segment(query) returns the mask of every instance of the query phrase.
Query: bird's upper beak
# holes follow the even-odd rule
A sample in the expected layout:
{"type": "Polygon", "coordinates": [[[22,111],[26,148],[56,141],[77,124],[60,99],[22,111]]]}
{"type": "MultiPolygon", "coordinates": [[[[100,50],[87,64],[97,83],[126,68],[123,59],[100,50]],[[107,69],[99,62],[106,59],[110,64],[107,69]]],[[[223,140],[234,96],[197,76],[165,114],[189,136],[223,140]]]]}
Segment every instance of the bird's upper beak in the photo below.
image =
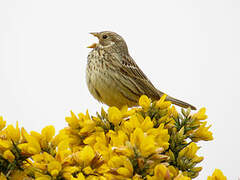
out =
{"type": "Polygon", "coordinates": [[[89,34],[91,34],[96,37],[99,38],[100,38],[100,33],[96,32],[92,32],[89,34]]]}
{"type": "MultiPolygon", "coordinates": [[[[96,32],[92,32],[89,34],[91,34],[99,39],[100,35],[100,34],[96,32]]],[[[94,48],[98,45],[95,43],[93,43],[93,44],[87,47],[88,48],[94,48]]]]}

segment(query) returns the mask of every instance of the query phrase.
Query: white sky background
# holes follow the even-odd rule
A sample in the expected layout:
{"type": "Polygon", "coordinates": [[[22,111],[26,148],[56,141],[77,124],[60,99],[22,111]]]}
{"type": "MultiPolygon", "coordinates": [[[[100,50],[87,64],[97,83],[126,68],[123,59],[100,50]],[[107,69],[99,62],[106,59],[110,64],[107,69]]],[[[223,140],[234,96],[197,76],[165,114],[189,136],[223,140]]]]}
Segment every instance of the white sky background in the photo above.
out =
{"type": "Polygon", "coordinates": [[[33,130],[39,131],[47,125],[54,125],[58,130],[66,126],[65,119],[71,109],[76,113],[85,112],[87,108],[93,116],[102,106],[89,94],[85,81],[85,74],[86,58],[89,50],[85,47],[98,40],[87,33],[92,32],[106,30],[114,31],[123,36],[128,45],[130,53],[137,63],[157,88],[173,96],[191,103],[199,108],[205,106],[209,117],[208,123],[213,124],[211,129],[214,134],[214,141],[200,143],[202,147],[199,154],[204,156],[205,160],[201,164],[204,168],[197,179],[205,179],[217,168],[221,169],[226,176],[232,180],[240,176],[240,152],[239,129],[240,124],[239,113],[240,89],[239,85],[240,75],[239,71],[240,51],[240,1],[236,0],[166,1],[144,1],[134,0],[108,1],[104,0],[88,1],[63,1],[57,0],[23,1],[1,0],[0,6],[0,113],[9,124],[19,121],[20,126],[24,126],[28,131],[33,130]]]}

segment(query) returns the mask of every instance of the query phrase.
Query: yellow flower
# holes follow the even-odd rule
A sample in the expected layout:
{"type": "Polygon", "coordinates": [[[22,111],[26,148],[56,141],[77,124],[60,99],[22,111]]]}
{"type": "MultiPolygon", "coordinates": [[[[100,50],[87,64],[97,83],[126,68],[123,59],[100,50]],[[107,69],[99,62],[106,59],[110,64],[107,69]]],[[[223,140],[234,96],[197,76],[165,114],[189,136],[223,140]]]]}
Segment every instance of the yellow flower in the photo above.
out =
{"type": "Polygon", "coordinates": [[[193,114],[192,118],[196,120],[203,120],[207,119],[207,115],[205,114],[206,112],[206,108],[201,108],[197,113],[193,114]]]}
{"type": "Polygon", "coordinates": [[[54,149],[50,147],[54,147],[50,145],[52,141],[55,134],[55,130],[54,126],[47,126],[42,129],[41,134],[38,133],[33,131],[32,130],[31,135],[37,139],[40,144],[41,148],[45,150],[48,149],[48,151],[52,151],[54,149]]]}
{"type": "Polygon", "coordinates": [[[173,177],[177,176],[179,172],[177,168],[171,165],[169,166],[168,167],[168,168],[170,172],[170,173],[173,177]]]}
{"type": "Polygon", "coordinates": [[[47,126],[42,129],[41,134],[37,132],[33,131],[31,131],[30,135],[36,139],[39,143],[41,148],[44,149],[49,149],[50,151],[50,144],[52,140],[54,135],[55,135],[55,130],[54,126],[47,126]]]}
{"type": "Polygon", "coordinates": [[[133,115],[136,111],[136,109],[132,108],[130,109],[129,110],[127,105],[123,106],[121,109],[121,113],[123,118],[126,117],[133,115]]]}
{"type": "MultiPolygon", "coordinates": [[[[8,177],[18,179],[32,177],[38,180],[63,179],[70,180],[86,180],[129,179],[140,180],[144,179],[153,180],[188,180],[197,176],[202,167],[194,167],[204,159],[197,155],[198,145],[193,142],[188,145],[189,139],[196,142],[200,140],[213,140],[212,134],[208,129],[212,126],[207,126],[207,122],[201,120],[207,119],[205,107],[201,109],[196,113],[190,116],[190,109],[178,114],[174,106],[171,106],[171,101],[165,101],[167,95],[163,95],[158,101],[151,104],[151,99],[144,95],[139,100],[140,107],[130,108],[126,105],[119,109],[115,107],[109,107],[108,113],[103,110],[95,117],[90,116],[87,110],[86,114],[80,113],[77,116],[71,111],[71,117],[66,117],[68,126],[55,135],[55,130],[54,126],[46,126],[40,133],[32,131],[28,134],[24,128],[19,130],[18,124],[5,127],[6,123],[0,115],[0,155],[3,159],[4,173],[0,173],[0,179],[6,179],[4,174],[8,174],[8,177]],[[19,154],[15,145],[21,150],[19,154]],[[5,166],[12,170],[7,172],[5,166]],[[5,163],[4,159],[8,159],[5,163]]],[[[208,176],[208,180],[227,179],[219,170],[215,170],[212,176],[208,176]]]]}
{"type": "Polygon", "coordinates": [[[151,102],[151,101],[146,95],[142,95],[139,100],[139,105],[145,110],[143,111],[147,111],[150,106],[151,102]]]}
{"type": "Polygon", "coordinates": [[[178,113],[175,107],[176,106],[173,106],[169,109],[168,114],[171,118],[172,117],[176,119],[178,117],[178,113]]]}
{"type": "Polygon", "coordinates": [[[80,151],[76,153],[75,158],[77,162],[83,163],[84,166],[88,166],[95,156],[95,153],[91,146],[87,146],[89,145],[85,146],[84,147],[81,151],[80,151]]]}
{"type": "Polygon", "coordinates": [[[55,134],[55,130],[54,126],[49,125],[51,126],[46,126],[46,127],[42,129],[41,134],[43,139],[44,139],[48,142],[50,142],[55,134]]]}
{"type": "Polygon", "coordinates": [[[141,141],[142,141],[144,137],[144,133],[143,132],[140,128],[136,128],[134,132],[132,133],[130,138],[131,144],[136,145],[134,146],[140,147],[141,143],[141,141]]]}
{"type": "Polygon", "coordinates": [[[120,110],[116,107],[110,107],[108,110],[108,120],[116,126],[120,124],[118,123],[120,123],[122,119],[122,115],[120,110]]]}
{"type": "Polygon", "coordinates": [[[164,102],[167,96],[165,93],[160,99],[160,100],[157,101],[157,104],[160,104],[164,102]]]}
{"type": "Polygon", "coordinates": [[[40,153],[41,149],[39,142],[36,138],[28,134],[25,129],[22,128],[22,132],[24,137],[27,141],[27,143],[21,144],[18,145],[18,147],[26,153],[29,154],[36,154],[40,153]]]}
{"type": "Polygon", "coordinates": [[[148,115],[143,122],[142,122],[140,126],[143,131],[145,132],[150,129],[153,128],[154,125],[150,117],[148,115]]]}
{"type": "Polygon", "coordinates": [[[195,165],[203,160],[203,157],[200,157],[196,155],[196,153],[199,148],[193,141],[192,143],[187,146],[179,152],[177,160],[177,162],[179,169],[184,170],[183,175],[193,178],[197,177],[199,173],[202,169],[201,167],[195,167],[195,165]]]}
{"type": "MultiPolygon", "coordinates": [[[[109,172],[110,169],[107,164],[105,160],[105,163],[100,166],[98,164],[97,168],[98,166],[97,171],[97,173],[101,174],[105,174],[105,173],[109,172]]],[[[104,162],[103,160],[102,162],[104,162]]]]}
{"type": "Polygon", "coordinates": [[[50,180],[53,179],[49,176],[47,175],[43,175],[38,177],[37,176],[36,180],[50,180]]]}
{"type": "Polygon", "coordinates": [[[58,175],[62,168],[61,164],[57,161],[51,161],[48,165],[48,172],[54,177],[56,177],[58,175]]]}
{"type": "Polygon", "coordinates": [[[57,151],[55,159],[59,160],[57,161],[64,163],[62,162],[66,163],[69,162],[67,163],[71,163],[71,160],[73,159],[69,158],[68,158],[72,153],[69,147],[69,139],[66,139],[62,141],[58,144],[57,149],[57,151]]]}
{"type": "Polygon", "coordinates": [[[7,180],[6,176],[1,172],[0,175],[0,180],[7,180]]]}
{"type": "Polygon", "coordinates": [[[150,155],[151,154],[156,153],[156,148],[154,138],[154,136],[147,136],[143,133],[142,129],[138,128],[137,127],[133,133],[132,133],[130,137],[130,141],[132,145],[132,146],[136,146],[139,150],[142,156],[146,157],[150,155]]]}
{"type": "Polygon", "coordinates": [[[8,125],[6,129],[5,129],[7,136],[9,140],[13,140],[14,142],[18,142],[20,139],[20,130],[18,126],[18,122],[16,123],[16,127],[15,129],[13,125],[8,125]]]}
{"type": "Polygon", "coordinates": [[[0,116],[0,132],[6,125],[6,121],[4,121],[2,116],[0,116]]]}
{"type": "Polygon", "coordinates": [[[63,150],[67,150],[69,147],[69,139],[64,139],[66,140],[62,140],[58,145],[58,150],[61,150],[59,151],[63,150]]]}
{"type": "MultiPolygon", "coordinates": [[[[76,180],[85,180],[86,179],[84,175],[83,176],[83,172],[82,174],[81,172],[77,174],[77,176],[76,180]]],[[[72,180],[72,179],[71,178],[71,180],[72,180]]]]}
{"type": "MultiPolygon", "coordinates": [[[[84,136],[93,132],[94,130],[95,132],[96,127],[96,123],[91,119],[88,113],[88,112],[87,110],[86,115],[82,114],[84,113],[80,113],[78,114],[80,121],[79,123],[81,127],[80,132],[77,134],[81,135],[85,135],[84,136]]],[[[75,129],[74,127],[73,129],[75,129]]]]}
{"type": "Polygon", "coordinates": [[[30,134],[32,136],[38,141],[40,142],[42,137],[40,133],[33,131],[31,131],[30,134]]]}
{"type": "Polygon", "coordinates": [[[154,176],[150,177],[152,176],[148,176],[147,179],[150,180],[171,180],[171,177],[170,172],[166,166],[162,164],[158,164],[160,165],[155,166],[154,171],[154,176]]]}
{"type": "Polygon", "coordinates": [[[128,136],[121,130],[117,131],[117,132],[110,130],[107,135],[111,138],[111,142],[110,142],[113,147],[120,147],[125,146],[126,141],[128,141],[128,136]]]}
{"type": "Polygon", "coordinates": [[[112,170],[116,170],[117,174],[121,175],[122,176],[127,178],[128,177],[132,177],[133,173],[133,169],[132,164],[129,159],[125,156],[114,156],[108,161],[108,165],[111,169],[112,167],[112,170]]]}
{"type": "Polygon", "coordinates": [[[95,132],[93,133],[89,136],[85,138],[83,142],[85,143],[83,144],[91,145],[93,147],[98,141],[102,141],[100,142],[104,144],[106,143],[105,137],[106,139],[105,134],[104,132],[95,132]]]}
{"type": "MultiPolygon", "coordinates": [[[[64,130],[60,130],[60,132],[53,138],[52,143],[53,146],[57,146],[63,141],[69,141],[69,137],[68,136],[64,130]]],[[[67,145],[69,145],[68,142],[67,145]]]]}
{"type": "Polygon", "coordinates": [[[81,171],[83,171],[85,175],[89,175],[94,173],[93,169],[89,166],[86,167],[82,169],[84,170],[81,171]]]}
{"type": "Polygon", "coordinates": [[[220,169],[215,169],[212,175],[213,176],[208,176],[207,180],[227,180],[226,176],[224,176],[224,175],[220,169]]]}
{"type": "Polygon", "coordinates": [[[206,126],[207,122],[203,122],[200,126],[200,127],[196,129],[196,130],[191,133],[191,139],[195,142],[200,141],[198,140],[210,141],[208,140],[213,140],[212,132],[209,131],[209,129],[211,126],[211,125],[207,127],[206,126]]]}
{"type": "Polygon", "coordinates": [[[75,114],[71,111],[71,117],[66,117],[65,119],[69,126],[73,128],[79,128],[80,124],[79,125],[80,121],[75,114]]]}
{"type": "Polygon", "coordinates": [[[178,158],[183,158],[181,157],[187,158],[192,160],[196,163],[197,162],[201,162],[203,159],[203,157],[199,157],[196,155],[196,151],[197,152],[199,148],[196,144],[196,143],[193,142],[179,152],[178,158]]]}
{"type": "Polygon", "coordinates": [[[12,142],[8,140],[4,140],[0,139],[0,150],[4,151],[8,149],[12,146],[12,142]]]}
{"type": "Polygon", "coordinates": [[[84,178],[83,174],[82,173],[78,173],[81,170],[79,166],[67,166],[62,169],[63,176],[62,174],[63,178],[65,178],[67,180],[75,180],[75,179],[77,180],[77,178],[73,177],[74,173],[75,175],[77,174],[77,177],[81,177],[84,178]]]}
{"type": "Polygon", "coordinates": [[[95,130],[96,124],[93,120],[89,119],[85,119],[84,122],[84,124],[79,133],[81,135],[85,135],[90,133],[95,130]]]}
{"type": "MultiPolygon", "coordinates": [[[[35,162],[41,162],[46,161],[45,156],[44,158],[44,154],[35,154],[37,155],[33,155],[32,158],[35,162]]],[[[45,151],[44,153],[46,153],[45,151]]]]}
{"type": "Polygon", "coordinates": [[[191,180],[191,178],[187,176],[185,176],[181,173],[176,177],[175,176],[174,180],[191,180]]]}
{"type": "Polygon", "coordinates": [[[28,177],[26,173],[24,171],[20,170],[15,170],[11,172],[11,177],[10,175],[9,179],[14,180],[26,180],[28,177]]]}
{"type": "Polygon", "coordinates": [[[107,160],[105,161],[109,160],[112,152],[112,148],[107,140],[107,136],[106,138],[105,134],[100,134],[100,136],[98,137],[96,137],[96,142],[93,146],[95,151],[99,153],[100,153],[104,160],[107,160]]]}
{"type": "Polygon", "coordinates": [[[171,102],[169,101],[165,101],[165,100],[167,96],[165,93],[160,99],[160,100],[157,101],[156,106],[157,107],[160,109],[165,109],[169,107],[170,105],[171,107],[171,102]]]}
{"type": "Polygon", "coordinates": [[[171,101],[166,101],[160,104],[157,104],[157,108],[158,107],[161,109],[165,109],[171,106],[172,102],[171,104],[171,101]]]}
{"type": "Polygon", "coordinates": [[[152,129],[154,125],[150,117],[148,115],[145,119],[139,114],[135,114],[129,117],[131,118],[127,121],[124,121],[122,124],[122,130],[128,134],[132,133],[135,129],[139,127],[140,128],[145,132],[149,130],[150,129],[152,129]]]}
{"type": "Polygon", "coordinates": [[[129,117],[131,118],[127,121],[124,121],[122,124],[122,130],[128,134],[132,133],[138,126],[139,128],[141,123],[139,123],[145,119],[141,116],[137,114],[135,114],[129,117]]]}
{"type": "Polygon", "coordinates": [[[155,142],[156,144],[157,142],[158,146],[163,147],[165,150],[168,149],[169,145],[169,142],[168,142],[170,138],[170,135],[168,133],[168,129],[166,129],[165,130],[164,125],[163,123],[157,128],[153,128],[147,131],[147,134],[150,135],[154,136],[155,142]]]}
{"type": "Polygon", "coordinates": [[[10,150],[6,150],[3,155],[4,158],[11,162],[13,162],[15,158],[15,157],[10,150]]]}
{"type": "Polygon", "coordinates": [[[60,172],[62,168],[62,166],[60,162],[56,160],[53,156],[46,152],[42,152],[44,153],[33,155],[32,158],[33,159],[32,166],[35,168],[33,169],[38,169],[38,171],[34,171],[35,176],[37,177],[41,177],[41,178],[45,177],[44,174],[40,173],[41,172],[50,172],[47,174],[51,174],[51,176],[56,177],[60,172]],[[40,170],[42,171],[39,171],[40,170]]]}
{"type": "Polygon", "coordinates": [[[141,176],[137,174],[135,174],[132,178],[132,180],[143,180],[142,176],[141,176]]]}

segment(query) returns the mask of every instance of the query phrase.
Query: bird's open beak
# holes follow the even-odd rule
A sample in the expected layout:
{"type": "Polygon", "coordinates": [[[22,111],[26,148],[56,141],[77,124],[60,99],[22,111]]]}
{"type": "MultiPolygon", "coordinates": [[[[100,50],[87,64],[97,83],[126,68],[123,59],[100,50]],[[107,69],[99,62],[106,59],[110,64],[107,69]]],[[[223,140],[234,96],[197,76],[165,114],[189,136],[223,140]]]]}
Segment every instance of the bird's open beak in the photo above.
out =
{"type": "MultiPolygon", "coordinates": [[[[100,33],[94,32],[89,33],[91,34],[99,39],[100,35],[98,34],[100,33]]],[[[87,47],[88,48],[96,48],[97,44],[98,43],[93,43],[93,44],[87,47]]]]}

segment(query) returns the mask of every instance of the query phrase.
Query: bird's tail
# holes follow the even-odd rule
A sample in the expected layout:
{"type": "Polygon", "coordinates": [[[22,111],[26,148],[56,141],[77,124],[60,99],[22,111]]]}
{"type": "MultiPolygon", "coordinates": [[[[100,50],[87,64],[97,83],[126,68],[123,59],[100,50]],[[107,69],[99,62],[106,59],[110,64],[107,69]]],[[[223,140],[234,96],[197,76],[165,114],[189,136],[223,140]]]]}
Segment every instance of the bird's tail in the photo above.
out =
{"type": "MultiPolygon", "coordinates": [[[[174,104],[181,107],[186,108],[190,107],[192,110],[197,110],[195,109],[197,108],[192,105],[177,99],[167,95],[166,99],[167,101],[171,101],[172,103],[173,104],[174,104]]],[[[162,92],[158,90],[158,94],[160,97],[164,95],[165,93],[162,92]]]]}
{"type": "Polygon", "coordinates": [[[181,107],[186,108],[190,107],[192,110],[196,110],[196,107],[193,106],[187,103],[182,101],[169,96],[167,96],[166,99],[168,101],[170,101],[174,104],[181,107]]]}

